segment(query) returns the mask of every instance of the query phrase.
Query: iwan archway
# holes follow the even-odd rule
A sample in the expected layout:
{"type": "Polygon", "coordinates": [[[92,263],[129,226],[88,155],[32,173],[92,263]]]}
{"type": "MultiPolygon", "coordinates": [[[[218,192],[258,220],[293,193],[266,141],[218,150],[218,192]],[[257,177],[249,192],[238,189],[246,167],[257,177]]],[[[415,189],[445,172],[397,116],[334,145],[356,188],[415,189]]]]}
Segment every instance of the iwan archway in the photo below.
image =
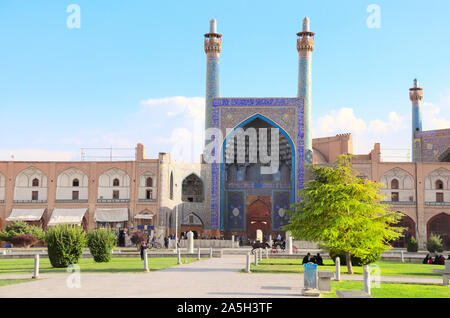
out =
{"type": "Polygon", "coordinates": [[[222,149],[221,178],[221,224],[223,224],[224,236],[229,237],[233,234],[252,240],[256,239],[256,230],[261,230],[266,236],[283,231],[282,227],[289,222],[284,212],[295,199],[295,149],[292,141],[288,134],[274,122],[257,113],[236,127],[225,139],[222,149]],[[268,173],[268,167],[272,165],[264,158],[265,154],[272,158],[276,157],[278,161],[275,169],[268,173]],[[274,140],[274,150],[278,150],[278,156],[272,156],[272,144],[274,140]],[[241,144],[237,135],[242,132],[244,137],[240,140],[246,142],[241,144]],[[276,134],[272,135],[272,128],[279,129],[276,134]],[[276,141],[271,138],[278,138],[278,147],[276,147],[276,141]],[[250,155],[251,151],[256,152],[256,156],[250,155]],[[242,153],[246,157],[243,163],[242,159],[242,153]],[[261,147],[261,143],[265,143],[265,147],[261,147]]]}

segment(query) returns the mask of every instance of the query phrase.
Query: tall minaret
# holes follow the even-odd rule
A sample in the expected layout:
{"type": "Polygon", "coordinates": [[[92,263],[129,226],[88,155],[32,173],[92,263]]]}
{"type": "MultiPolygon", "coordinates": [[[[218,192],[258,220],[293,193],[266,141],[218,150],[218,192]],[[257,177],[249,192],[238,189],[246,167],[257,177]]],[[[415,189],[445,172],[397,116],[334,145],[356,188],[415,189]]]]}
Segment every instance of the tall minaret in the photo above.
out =
{"type": "Polygon", "coordinates": [[[410,88],[410,99],[412,102],[412,161],[414,162],[417,160],[415,152],[415,144],[414,146],[415,132],[418,131],[422,131],[422,123],[421,104],[423,97],[423,89],[419,87],[418,79],[414,79],[412,88],[410,88]]]}
{"type": "Polygon", "coordinates": [[[303,21],[303,27],[302,32],[297,33],[298,38],[297,41],[297,49],[299,53],[299,66],[298,89],[298,97],[304,99],[304,143],[305,163],[312,164],[313,160],[312,137],[311,112],[312,102],[312,72],[311,68],[312,64],[312,53],[314,49],[314,33],[310,31],[310,22],[308,17],[305,17],[303,21]]]}
{"type": "Polygon", "coordinates": [[[221,51],[221,39],[222,35],[217,32],[216,20],[212,19],[210,22],[210,32],[204,35],[205,36],[204,47],[207,58],[206,88],[205,123],[205,129],[212,127],[212,99],[216,97],[220,97],[219,84],[219,59],[221,51]]]}

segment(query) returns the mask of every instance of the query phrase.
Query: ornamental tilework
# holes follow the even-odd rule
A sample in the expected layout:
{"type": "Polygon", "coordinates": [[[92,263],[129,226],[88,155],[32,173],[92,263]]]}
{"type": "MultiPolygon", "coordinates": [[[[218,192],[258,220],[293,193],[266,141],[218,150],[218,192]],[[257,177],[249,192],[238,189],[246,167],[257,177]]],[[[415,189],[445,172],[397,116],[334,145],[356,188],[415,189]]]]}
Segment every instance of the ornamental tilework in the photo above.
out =
{"type": "Polygon", "coordinates": [[[281,192],[274,192],[273,196],[272,219],[272,226],[273,230],[284,230],[281,228],[285,225],[287,225],[289,220],[285,212],[290,209],[290,192],[286,191],[281,192]]]}
{"type": "Polygon", "coordinates": [[[213,98],[220,96],[219,85],[219,58],[210,56],[207,60],[207,68],[206,99],[205,128],[208,128],[212,126],[212,102],[213,98]]]}
{"type": "MultiPolygon", "coordinates": [[[[299,64],[298,97],[304,99],[304,114],[305,118],[304,120],[305,128],[304,133],[305,145],[305,149],[312,151],[312,137],[311,124],[312,126],[311,118],[312,96],[311,97],[312,85],[312,72],[311,68],[312,60],[312,54],[301,54],[299,64]]],[[[306,154],[305,161],[312,164],[312,152],[307,151],[306,154]]]]}
{"type": "Polygon", "coordinates": [[[435,162],[439,161],[439,156],[448,149],[450,142],[450,129],[443,129],[441,130],[423,131],[415,132],[414,137],[414,152],[416,161],[425,162],[435,162]]]}
{"type": "MultiPolygon", "coordinates": [[[[257,115],[261,115],[271,121],[285,131],[293,143],[294,162],[294,180],[295,180],[293,197],[295,197],[297,190],[303,187],[304,177],[304,140],[305,136],[304,129],[304,102],[303,98],[213,98],[211,114],[212,126],[220,129],[225,137],[226,129],[234,129],[245,121],[257,115]]],[[[223,214],[219,225],[221,204],[220,201],[220,190],[223,196],[226,189],[220,189],[221,179],[221,169],[219,164],[212,164],[211,178],[211,187],[212,191],[211,204],[211,226],[215,229],[219,228],[223,229],[224,225],[223,214]]],[[[267,189],[268,193],[273,190],[267,189]]]]}
{"type": "Polygon", "coordinates": [[[244,230],[245,224],[245,193],[242,191],[230,191],[226,194],[228,195],[227,206],[227,229],[232,230],[244,230]]]}

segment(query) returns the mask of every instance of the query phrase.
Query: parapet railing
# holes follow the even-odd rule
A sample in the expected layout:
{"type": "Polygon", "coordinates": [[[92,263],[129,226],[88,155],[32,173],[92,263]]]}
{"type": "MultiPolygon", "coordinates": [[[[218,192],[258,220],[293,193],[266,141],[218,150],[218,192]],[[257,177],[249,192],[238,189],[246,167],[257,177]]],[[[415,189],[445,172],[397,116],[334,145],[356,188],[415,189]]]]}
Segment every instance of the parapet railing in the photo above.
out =
{"type": "Polygon", "coordinates": [[[414,201],[381,201],[380,203],[384,204],[395,205],[400,205],[415,206],[416,204],[416,202],[414,201]]]}
{"type": "Polygon", "coordinates": [[[27,203],[38,204],[47,203],[47,200],[13,200],[13,203],[27,203]]]}
{"type": "Polygon", "coordinates": [[[98,199],[97,202],[100,203],[126,203],[130,202],[130,199],[98,199]]]}
{"type": "Polygon", "coordinates": [[[79,200],[73,199],[58,199],[54,201],[56,202],[54,203],[88,203],[88,200],[86,199],[77,199],[79,200]]]}
{"type": "Polygon", "coordinates": [[[434,202],[426,201],[425,204],[427,206],[450,206],[450,202],[434,202]]]}

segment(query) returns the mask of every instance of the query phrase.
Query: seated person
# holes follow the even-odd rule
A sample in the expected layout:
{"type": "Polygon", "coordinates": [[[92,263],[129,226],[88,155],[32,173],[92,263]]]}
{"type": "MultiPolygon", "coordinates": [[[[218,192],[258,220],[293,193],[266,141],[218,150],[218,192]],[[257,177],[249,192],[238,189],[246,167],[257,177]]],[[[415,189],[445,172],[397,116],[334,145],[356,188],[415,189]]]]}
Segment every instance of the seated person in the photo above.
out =
{"type": "Polygon", "coordinates": [[[309,263],[310,261],[310,253],[306,253],[308,254],[303,258],[302,265],[305,264],[309,263]]]}
{"type": "Polygon", "coordinates": [[[423,264],[428,264],[430,257],[428,253],[425,258],[423,260],[423,264]]]}
{"type": "Polygon", "coordinates": [[[316,262],[316,264],[319,265],[323,265],[323,260],[321,256],[320,257],[320,253],[317,253],[316,258],[315,256],[316,262]]]}

